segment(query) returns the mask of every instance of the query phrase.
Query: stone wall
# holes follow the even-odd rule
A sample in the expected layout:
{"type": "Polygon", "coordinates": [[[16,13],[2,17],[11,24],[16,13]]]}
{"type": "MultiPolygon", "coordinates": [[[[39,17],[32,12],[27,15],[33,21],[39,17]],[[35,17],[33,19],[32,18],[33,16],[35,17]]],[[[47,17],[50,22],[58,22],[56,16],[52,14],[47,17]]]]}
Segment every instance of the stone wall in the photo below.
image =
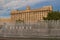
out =
{"type": "Polygon", "coordinates": [[[29,24],[27,23],[13,24],[12,23],[10,24],[6,24],[2,26],[4,27],[1,27],[0,32],[0,36],[7,37],[38,37],[36,38],[45,37],[51,37],[49,36],[54,37],[59,37],[60,35],[60,21],[42,21],[40,22],[31,24],[30,22],[29,24]]]}

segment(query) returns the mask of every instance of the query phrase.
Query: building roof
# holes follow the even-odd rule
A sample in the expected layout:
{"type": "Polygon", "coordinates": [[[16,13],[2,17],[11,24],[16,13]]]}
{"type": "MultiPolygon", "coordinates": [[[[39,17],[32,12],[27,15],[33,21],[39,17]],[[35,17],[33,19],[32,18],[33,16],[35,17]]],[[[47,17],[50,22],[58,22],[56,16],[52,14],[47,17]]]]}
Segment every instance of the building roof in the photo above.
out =
{"type": "Polygon", "coordinates": [[[12,14],[22,13],[25,12],[23,13],[28,12],[33,12],[42,11],[40,12],[45,11],[52,11],[53,9],[51,5],[49,6],[44,6],[40,8],[34,9],[30,9],[30,7],[28,5],[26,10],[12,10],[11,13],[12,14]]]}

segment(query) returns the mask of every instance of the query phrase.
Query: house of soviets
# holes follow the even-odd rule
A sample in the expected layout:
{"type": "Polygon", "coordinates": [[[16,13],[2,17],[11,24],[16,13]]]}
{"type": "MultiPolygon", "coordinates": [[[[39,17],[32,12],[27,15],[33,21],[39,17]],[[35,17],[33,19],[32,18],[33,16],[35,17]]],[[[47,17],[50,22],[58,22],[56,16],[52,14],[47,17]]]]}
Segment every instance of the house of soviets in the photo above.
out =
{"type": "Polygon", "coordinates": [[[43,19],[43,17],[47,17],[48,12],[52,11],[52,6],[45,6],[41,8],[35,9],[31,9],[30,6],[27,6],[26,10],[12,10],[11,13],[11,20],[12,22],[16,22],[17,20],[21,20],[25,22],[36,22],[44,20],[43,19]]]}

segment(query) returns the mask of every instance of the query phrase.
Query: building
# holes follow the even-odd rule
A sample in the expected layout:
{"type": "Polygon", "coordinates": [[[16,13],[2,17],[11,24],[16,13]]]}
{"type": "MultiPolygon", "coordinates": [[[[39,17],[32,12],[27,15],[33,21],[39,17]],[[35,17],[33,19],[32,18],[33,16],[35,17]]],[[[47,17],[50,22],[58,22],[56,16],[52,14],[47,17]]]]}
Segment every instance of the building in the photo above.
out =
{"type": "Polygon", "coordinates": [[[11,13],[11,20],[15,22],[18,20],[20,20],[21,22],[21,20],[25,22],[36,22],[44,20],[43,19],[43,17],[47,17],[48,12],[52,11],[52,6],[45,6],[41,8],[35,9],[31,9],[30,6],[27,6],[26,10],[12,10],[11,13]]]}
{"type": "Polygon", "coordinates": [[[10,16],[12,17],[8,18],[4,19],[5,18],[0,18],[0,22],[2,23],[6,23],[9,22],[7,23],[15,22],[19,20],[23,22],[38,22],[43,20],[43,17],[47,17],[48,12],[52,11],[52,9],[53,11],[52,6],[44,6],[41,8],[35,9],[31,9],[30,6],[27,6],[26,10],[13,10],[11,11],[11,15],[10,16]]]}
{"type": "Polygon", "coordinates": [[[11,23],[11,18],[0,18],[0,24],[1,24],[8,23],[6,24],[11,23]]]}

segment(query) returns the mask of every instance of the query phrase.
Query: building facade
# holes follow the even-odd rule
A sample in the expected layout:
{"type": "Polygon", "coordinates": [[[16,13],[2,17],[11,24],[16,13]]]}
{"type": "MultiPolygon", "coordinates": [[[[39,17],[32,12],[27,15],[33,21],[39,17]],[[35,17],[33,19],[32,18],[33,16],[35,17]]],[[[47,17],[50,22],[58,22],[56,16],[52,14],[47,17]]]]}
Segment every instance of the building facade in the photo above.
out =
{"type": "Polygon", "coordinates": [[[31,9],[28,5],[26,9],[27,10],[12,10],[11,13],[11,20],[12,22],[16,22],[18,20],[25,22],[36,22],[44,20],[43,19],[43,17],[47,17],[48,12],[52,11],[52,6],[45,6],[41,8],[35,9],[31,9]]]}

